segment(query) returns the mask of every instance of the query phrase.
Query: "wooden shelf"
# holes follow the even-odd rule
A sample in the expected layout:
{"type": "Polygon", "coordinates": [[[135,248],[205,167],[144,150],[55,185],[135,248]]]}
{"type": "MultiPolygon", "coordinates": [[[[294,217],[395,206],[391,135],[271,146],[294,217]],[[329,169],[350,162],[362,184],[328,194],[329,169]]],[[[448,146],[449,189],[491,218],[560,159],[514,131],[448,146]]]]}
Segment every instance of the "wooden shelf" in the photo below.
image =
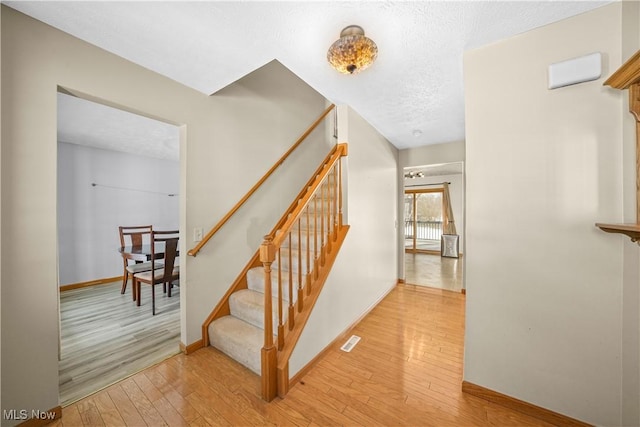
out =
{"type": "Polygon", "coordinates": [[[618,233],[623,234],[629,237],[632,242],[638,242],[640,239],[640,224],[610,224],[596,223],[595,225],[603,231],[610,233],[618,233]]]}
{"type": "Polygon", "coordinates": [[[596,223],[595,225],[605,232],[623,234],[629,237],[631,241],[640,244],[640,49],[606,80],[604,84],[620,90],[628,90],[629,102],[629,111],[634,116],[636,124],[636,223],[632,224],[610,224],[596,223]]]}

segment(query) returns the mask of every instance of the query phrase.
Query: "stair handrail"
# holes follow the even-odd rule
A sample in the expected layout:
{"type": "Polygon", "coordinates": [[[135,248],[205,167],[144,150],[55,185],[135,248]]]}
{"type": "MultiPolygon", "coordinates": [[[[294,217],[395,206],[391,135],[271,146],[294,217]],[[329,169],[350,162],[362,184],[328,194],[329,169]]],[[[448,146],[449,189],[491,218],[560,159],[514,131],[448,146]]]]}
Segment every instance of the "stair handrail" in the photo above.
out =
{"type": "MultiPolygon", "coordinates": [[[[282,283],[278,277],[278,307],[277,344],[274,340],[273,309],[271,274],[271,268],[276,259],[276,255],[280,260],[280,249],[297,223],[299,234],[300,219],[312,199],[317,196],[318,190],[322,190],[322,186],[331,174],[339,172],[334,168],[340,165],[340,159],[347,154],[347,144],[336,144],[336,146],[303,196],[289,215],[283,217],[284,221],[279,229],[280,233],[275,232],[267,235],[259,250],[260,260],[264,268],[264,341],[261,353],[262,395],[265,400],[270,401],[278,394],[285,394],[288,387],[288,362],[313,305],[318,294],[316,292],[310,306],[303,307],[303,295],[299,293],[297,304],[299,313],[303,319],[301,324],[297,325],[289,337],[282,323],[283,316],[282,297],[282,283]],[[285,337],[291,338],[285,344],[285,337]]],[[[333,196],[340,205],[334,207],[335,234],[333,238],[338,240],[338,234],[348,227],[343,228],[342,213],[342,171],[340,167],[338,178],[333,177],[336,192],[333,196]]],[[[295,323],[294,316],[298,315],[290,309],[287,321],[291,329],[295,323]]],[[[292,286],[290,273],[289,278],[289,301],[292,301],[292,286]]],[[[320,263],[324,264],[324,248],[320,247],[321,259],[320,263]]],[[[314,266],[314,275],[318,276],[318,266],[314,266]]],[[[297,274],[299,278],[303,271],[299,269],[297,274]]],[[[329,247],[332,242],[328,241],[329,247]]],[[[307,257],[307,267],[309,262],[307,257]]]]}
{"type": "Polygon", "coordinates": [[[308,136],[324,119],[336,106],[332,103],[320,116],[296,141],[247,193],[243,196],[223,218],[212,228],[196,246],[189,250],[187,254],[194,257],[225,224],[275,171],[288,157],[308,136]]]}
{"type": "MultiPolygon", "coordinates": [[[[223,304],[228,304],[228,297],[239,288],[241,282],[245,276],[247,270],[253,266],[254,262],[259,262],[260,249],[258,248],[254,255],[236,279],[225,295],[203,323],[202,328],[202,334],[204,346],[209,346],[208,329],[209,325],[216,319],[228,312],[223,309],[223,304]]],[[[332,148],[302,188],[280,219],[272,229],[268,236],[274,236],[277,230],[281,229],[291,213],[295,210],[299,202],[307,192],[309,188],[314,182],[325,166],[339,149],[343,149],[340,144],[336,144],[332,148]]]]}
{"type": "MultiPolygon", "coordinates": [[[[270,237],[274,246],[279,247],[283,244],[283,240],[286,232],[290,230],[303,212],[317,189],[329,173],[334,164],[342,157],[347,155],[347,145],[343,143],[336,145],[329,159],[322,168],[326,170],[320,172],[313,181],[305,195],[300,199],[295,209],[290,214],[280,229],[284,231],[278,235],[270,235],[270,237]]],[[[339,196],[337,201],[341,201],[339,196]]]]}

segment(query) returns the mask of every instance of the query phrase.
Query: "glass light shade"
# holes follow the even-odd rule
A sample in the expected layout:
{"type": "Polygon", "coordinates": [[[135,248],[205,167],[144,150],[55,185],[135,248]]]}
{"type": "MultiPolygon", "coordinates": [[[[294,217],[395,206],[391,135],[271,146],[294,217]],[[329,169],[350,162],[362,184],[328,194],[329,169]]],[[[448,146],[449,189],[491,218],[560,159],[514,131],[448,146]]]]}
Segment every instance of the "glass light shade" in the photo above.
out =
{"type": "Polygon", "coordinates": [[[327,61],[338,71],[345,74],[355,74],[369,67],[375,61],[378,52],[376,44],[370,39],[364,36],[364,31],[360,26],[351,25],[342,30],[340,38],[332,44],[327,53],[327,61]]]}

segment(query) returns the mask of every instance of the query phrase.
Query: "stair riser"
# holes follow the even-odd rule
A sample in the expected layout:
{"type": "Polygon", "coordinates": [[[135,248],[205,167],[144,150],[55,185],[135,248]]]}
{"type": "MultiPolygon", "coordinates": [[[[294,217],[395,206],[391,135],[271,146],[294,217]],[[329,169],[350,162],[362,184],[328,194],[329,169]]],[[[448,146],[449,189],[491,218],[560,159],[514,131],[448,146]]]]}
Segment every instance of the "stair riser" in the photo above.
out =
{"type": "MultiPolygon", "coordinates": [[[[249,291],[256,293],[255,298],[243,298],[247,293],[236,292],[229,300],[231,315],[237,318],[264,330],[264,294],[254,291],[249,291]]],[[[278,298],[272,298],[272,324],[274,328],[279,324],[278,315],[278,298]]],[[[288,311],[288,302],[283,301],[283,322],[286,322],[288,311]]]]}
{"type": "Polygon", "coordinates": [[[306,254],[302,254],[302,260],[298,259],[298,250],[292,250],[292,257],[289,258],[288,250],[282,250],[280,259],[273,262],[271,267],[272,271],[277,272],[280,266],[282,275],[288,275],[288,271],[291,270],[295,274],[301,271],[304,274],[311,271],[313,267],[313,261],[311,258],[307,264],[306,254]]]}
{"type": "MultiPolygon", "coordinates": [[[[323,215],[316,215],[318,216],[310,215],[308,216],[304,214],[299,217],[300,224],[302,229],[305,230],[308,228],[311,230],[317,229],[320,230],[324,219],[324,225],[325,231],[330,221],[335,223],[334,215],[334,211],[328,212],[324,211],[323,215]]],[[[297,229],[294,224],[294,233],[297,234],[297,229]]]]}
{"type": "MultiPolygon", "coordinates": [[[[264,271],[262,267],[258,267],[249,271],[247,275],[247,280],[248,288],[257,292],[264,293],[265,286],[264,285],[264,271]]],[[[288,272],[282,272],[282,278],[283,300],[289,301],[289,287],[288,285],[289,281],[288,272]]],[[[275,299],[278,295],[277,273],[273,272],[272,275],[272,295],[275,299]]],[[[298,276],[294,274],[292,278],[293,299],[294,303],[297,300],[298,276]]],[[[305,281],[303,280],[302,284],[305,285],[305,281]]]]}
{"type": "Polygon", "coordinates": [[[261,349],[264,342],[263,331],[256,327],[229,316],[225,316],[211,323],[208,329],[210,344],[214,347],[221,351],[259,375],[261,372],[261,349]],[[240,324],[240,328],[236,327],[240,324]]]}

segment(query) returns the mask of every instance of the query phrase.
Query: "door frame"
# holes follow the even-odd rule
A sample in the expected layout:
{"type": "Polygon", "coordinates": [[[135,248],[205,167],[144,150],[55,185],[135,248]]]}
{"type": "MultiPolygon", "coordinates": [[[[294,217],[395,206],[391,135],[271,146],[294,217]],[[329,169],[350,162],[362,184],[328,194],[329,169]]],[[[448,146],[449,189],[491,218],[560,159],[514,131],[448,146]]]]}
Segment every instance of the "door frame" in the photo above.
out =
{"type": "MultiPolygon", "coordinates": [[[[407,194],[413,194],[412,203],[412,219],[414,224],[413,233],[413,243],[412,248],[406,248],[406,233],[404,238],[405,244],[405,253],[417,253],[436,254],[440,254],[440,251],[422,249],[418,249],[416,246],[417,237],[416,204],[417,197],[416,194],[429,193],[440,193],[444,196],[444,188],[424,188],[420,189],[404,189],[404,194],[405,198],[407,194]]],[[[441,212],[445,211],[444,210],[444,197],[441,197],[442,204],[441,208],[441,212]]]]}

